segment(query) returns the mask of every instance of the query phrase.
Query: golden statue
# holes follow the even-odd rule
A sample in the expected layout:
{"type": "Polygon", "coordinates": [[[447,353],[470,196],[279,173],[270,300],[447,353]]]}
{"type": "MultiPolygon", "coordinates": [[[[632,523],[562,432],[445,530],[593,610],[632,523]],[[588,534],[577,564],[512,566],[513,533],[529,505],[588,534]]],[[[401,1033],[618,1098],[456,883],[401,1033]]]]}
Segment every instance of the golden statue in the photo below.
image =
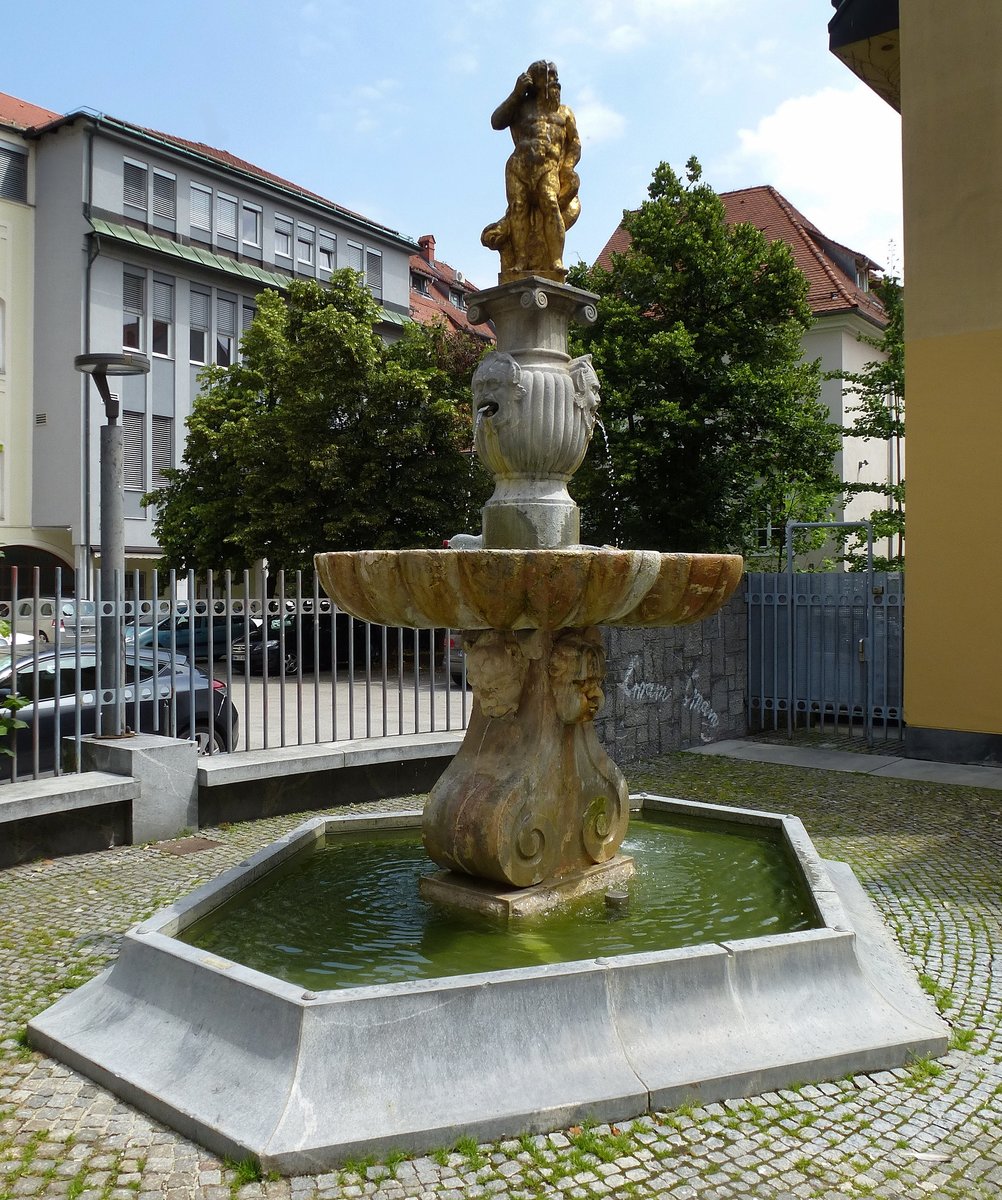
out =
{"type": "Polygon", "coordinates": [[[483,230],[482,244],[501,253],[501,283],[534,275],[563,283],[567,273],[562,261],[565,233],[580,214],[579,177],[574,169],[580,158],[581,147],[573,111],[560,103],[560,86],[555,65],[539,59],[519,76],[511,93],[495,111],[490,122],[495,130],[510,128],[515,148],[507,162],[505,179],[508,207],[504,218],[483,230]]]}

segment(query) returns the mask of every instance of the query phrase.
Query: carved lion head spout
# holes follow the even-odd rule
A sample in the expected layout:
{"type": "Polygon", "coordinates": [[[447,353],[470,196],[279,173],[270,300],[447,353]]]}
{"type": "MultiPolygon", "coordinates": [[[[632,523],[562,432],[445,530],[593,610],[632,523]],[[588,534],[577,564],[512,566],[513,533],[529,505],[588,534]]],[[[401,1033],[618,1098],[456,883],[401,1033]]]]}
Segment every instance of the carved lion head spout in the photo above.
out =
{"type": "Polygon", "coordinates": [[[523,654],[516,635],[509,631],[490,630],[477,635],[467,635],[465,641],[468,677],[484,715],[488,717],[507,717],[517,712],[530,662],[523,654]]]}
{"type": "Polygon", "coordinates": [[[521,382],[522,370],[519,364],[509,353],[491,352],[483,360],[475,371],[472,382],[474,401],[475,430],[483,419],[496,417],[499,423],[509,423],[517,417],[517,405],[526,397],[526,389],[521,382]]]}
{"type": "Polygon", "coordinates": [[[604,694],[601,686],[605,672],[605,655],[599,630],[592,629],[568,631],[556,639],[552,648],[548,670],[558,716],[566,724],[576,724],[593,720],[604,702],[604,694]]]}

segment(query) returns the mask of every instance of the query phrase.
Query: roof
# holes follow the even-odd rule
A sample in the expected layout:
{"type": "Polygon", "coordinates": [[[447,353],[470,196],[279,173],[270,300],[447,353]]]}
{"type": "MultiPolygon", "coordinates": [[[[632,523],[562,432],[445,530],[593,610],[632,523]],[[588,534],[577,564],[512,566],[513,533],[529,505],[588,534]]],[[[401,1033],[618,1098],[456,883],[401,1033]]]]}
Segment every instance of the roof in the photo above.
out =
{"type": "Polygon", "coordinates": [[[7,106],[14,119],[10,123],[21,122],[17,126],[37,137],[78,120],[86,120],[98,126],[175,150],[280,189],[313,204],[320,205],[351,223],[356,223],[377,234],[404,243],[409,249],[417,245],[413,240],[392,229],[226,151],[171,134],[138,125],[104,114],[81,110],[63,115],[38,107],[0,93],[0,124],[3,124],[7,106]]]}
{"type": "Polygon", "coordinates": [[[22,130],[48,123],[58,118],[59,114],[34,105],[0,91],[0,126],[22,130]]]}
{"type": "Polygon", "coordinates": [[[453,303],[451,297],[453,292],[461,292],[464,296],[477,292],[478,288],[467,280],[449,264],[434,258],[430,262],[422,252],[410,256],[410,273],[428,279],[430,284],[429,293],[424,295],[411,285],[410,298],[411,316],[421,324],[432,324],[444,321],[454,329],[472,333],[486,340],[494,341],[493,329],[488,321],[475,326],[470,322],[466,309],[453,303]]]}
{"type": "MultiPolygon", "coordinates": [[[[815,317],[855,311],[881,328],[887,323],[884,307],[875,294],[865,290],[856,283],[854,266],[857,262],[868,271],[879,270],[878,265],[865,255],[827,237],[773,187],[765,185],[720,194],[728,224],[749,223],[761,230],[770,241],[782,240],[790,247],[795,261],[808,280],[808,302],[815,317]]],[[[630,244],[630,236],[621,225],[613,234],[599,256],[597,264],[607,269],[611,267],[613,254],[625,252],[630,244]]]]}

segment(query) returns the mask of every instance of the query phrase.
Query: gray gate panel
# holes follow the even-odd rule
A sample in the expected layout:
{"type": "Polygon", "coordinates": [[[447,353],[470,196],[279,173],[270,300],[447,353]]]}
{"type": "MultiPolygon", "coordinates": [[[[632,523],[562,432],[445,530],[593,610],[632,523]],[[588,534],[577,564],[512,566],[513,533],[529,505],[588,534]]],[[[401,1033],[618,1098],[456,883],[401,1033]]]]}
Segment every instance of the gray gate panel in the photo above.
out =
{"type": "Polygon", "coordinates": [[[812,719],[820,722],[846,720],[863,724],[868,735],[874,722],[885,736],[902,728],[904,578],[901,573],[875,572],[819,573],[749,572],[746,577],[748,616],[749,675],[748,709],[752,728],[789,728],[812,719]]]}

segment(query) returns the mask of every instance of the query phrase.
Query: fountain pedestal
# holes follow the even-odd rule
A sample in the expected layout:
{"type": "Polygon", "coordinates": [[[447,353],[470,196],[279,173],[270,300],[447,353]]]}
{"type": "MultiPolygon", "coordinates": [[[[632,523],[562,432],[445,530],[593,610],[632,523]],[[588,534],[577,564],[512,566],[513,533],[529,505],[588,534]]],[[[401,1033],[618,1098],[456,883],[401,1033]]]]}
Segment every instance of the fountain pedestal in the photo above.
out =
{"type": "MultiPolygon", "coordinates": [[[[486,631],[466,635],[467,662],[477,702],[464,743],[432,792],[426,807],[422,838],[431,858],[446,869],[520,889],[545,883],[564,895],[587,877],[590,889],[610,882],[596,867],[613,861],[618,880],[628,873],[628,863],[616,855],[628,827],[629,807],[626,780],[597,740],[593,719],[603,701],[604,654],[599,630],[593,628],[557,631],[486,631]]],[[[452,881],[452,902],[457,902],[458,881],[452,881]]],[[[544,898],[536,894],[534,907],[540,907],[544,898]]]]}
{"type": "Polygon", "coordinates": [[[699,620],[716,611],[736,587],[743,566],[738,555],[677,555],[579,546],[579,514],[566,486],[583,460],[596,422],[600,385],[588,355],[573,360],[567,351],[569,325],[596,320],[594,295],[546,278],[529,277],[502,284],[471,298],[470,320],[495,322],[498,348],[484,357],[473,377],[474,446],[495,479],[495,490],[484,509],[480,548],[463,550],[319,553],[315,561],[326,591],[343,610],[376,623],[463,630],[475,707],[463,745],[429,797],[423,821],[424,847],[444,872],[422,885],[426,896],[440,902],[510,915],[539,910],[579,893],[621,884],[633,866],[618,854],[630,820],[626,779],[598,742],[593,720],[603,702],[604,654],[598,624],[667,625],[699,620]]]}

